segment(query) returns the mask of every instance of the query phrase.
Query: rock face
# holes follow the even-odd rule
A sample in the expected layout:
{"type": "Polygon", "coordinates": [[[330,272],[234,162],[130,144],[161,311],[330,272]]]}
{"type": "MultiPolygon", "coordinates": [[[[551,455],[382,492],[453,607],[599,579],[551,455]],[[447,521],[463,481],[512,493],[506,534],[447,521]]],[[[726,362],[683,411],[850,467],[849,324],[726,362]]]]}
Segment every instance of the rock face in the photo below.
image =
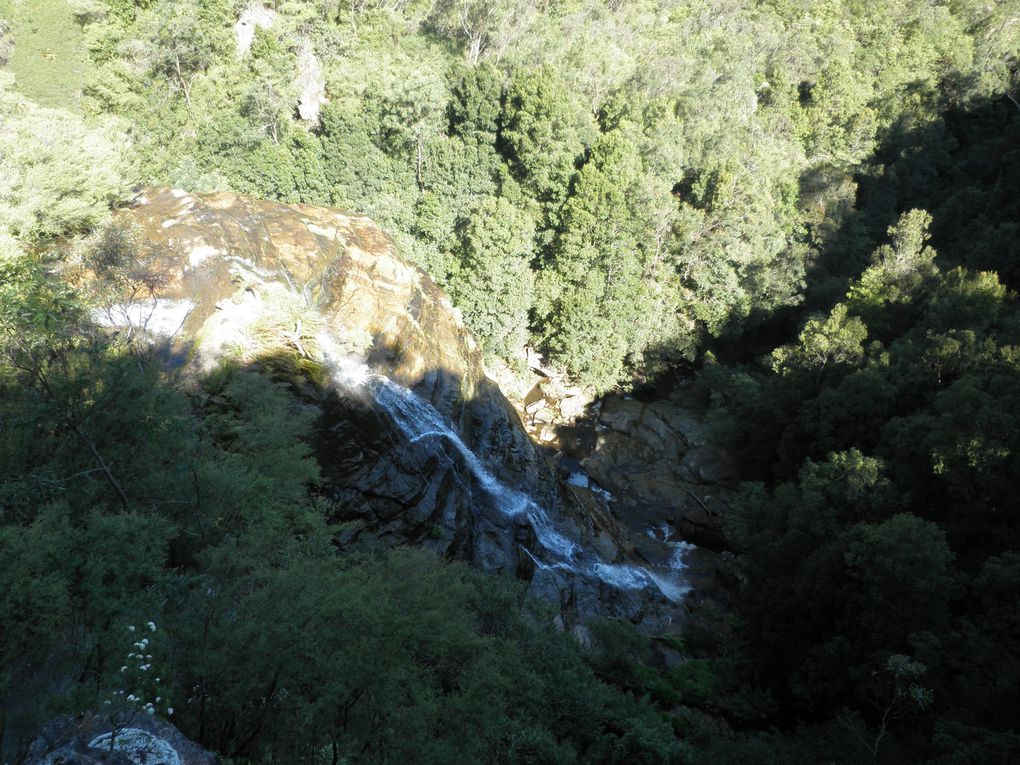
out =
{"type": "Polygon", "coordinates": [[[531,364],[539,379],[528,393],[514,403],[534,440],[555,450],[557,464],[565,475],[584,476],[576,481],[612,496],[613,513],[630,526],[661,529],[666,523],[670,533],[711,548],[724,547],[722,521],[728,509],[728,502],[739,478],[733,458],[709,440],[705,423],[706,407],[685,393],[685,384],[678,380],[667,395],[639,398],[611,394],[597,401],[580,389],[567,386],[553,371],[531,364]]]}
{"type": "Polygon", "coordinates": [[[679,396],[645,403],[630,398],[610,397],[603,401],[595,419],[596,441],[593,449],[583,463],[592,478],[620,498],[618,511],[621,516],[655,526],[667,523],[686,539],[704,545],[717,548],[723,545],[722,521],[738,477],[733,459],[706,439],[703,410],[679,396]]]}
{"type": "Polygon", "coordinates": [[[682,618],[684,584],[678,581],[676,547],[624,527],[588,492],[564,484],[528,436],[516,412],[483,372],[480,353],[449,300],[425,274],[400,260],[389,238],[368,218],[334,210],[254,200],[228,193],[194,196],[178,190],[146,190],[122,216],[140,226],[144,260],[155,290],[143,300],[111,307],[100,319],[113,327],[150,335],[168,363],[210,369],[228,359],[285,374],[306,402],[320,411],[316,450],[334,500],[335,516],[349,539],[365,537],[426,546],[444,555],[469,560],[485,570],[510,572],[531,582],[532,592],[560,603],[565,625],[592,613],[610,614],[657,628],[682,618]]]}
{"type": "Polygon", "coordinates": [[[298,53],[297,64],[298,72],[295,85],[298,92],[298,113],[302,120],[317,125],[319,121],[321,107],[326,101],[325,93],[326,87],[325,75],[321,65],[309,41],[304,40],[298,53]]]}
{"type": "Polygon", "coordinates": [[[247,54],[254,40],[256,29],[270,29],[276,21],[277,17],[276,12],[257,3],[252,3],[242,12],[234,27],[237,57],[242,58],[247,54]]]}
{"type": "Polygon", "coordinates": [[[111,747],[111,726],[99,716],[90,714],[58,718],[47,725],[33,742],[26,759],[26,765],[90,765],[104,763],[111,765],[216,765],[217,758],[185,737],[170,723],[138,713],[118,728],[111,747]]]}
{"type": "Polygon", "coordinates": [[[729,631],[724,615],[732,610],[733,585],[742,579],[741,565],[732,553],[727,552],[723,524],[738,478],[734,460],[709,439],[705,423],[706,405],[687,393],[684,380],[676,380],[663,392],[635,397],[612,394],[600,400],[566,384],[561,375],[542,364],[541,359],[529,353],[528,364],[534,375],[532,387],[515,378],[513,402],[533,440],[544,446],[575,493],[605,507],[619,525],[630,529],[630,539],[639,553],[654,559],[656,542],[667,541],[684,548],[684,577],[692,588],[685,601],[689,620],[717,635],[729,631]]]}

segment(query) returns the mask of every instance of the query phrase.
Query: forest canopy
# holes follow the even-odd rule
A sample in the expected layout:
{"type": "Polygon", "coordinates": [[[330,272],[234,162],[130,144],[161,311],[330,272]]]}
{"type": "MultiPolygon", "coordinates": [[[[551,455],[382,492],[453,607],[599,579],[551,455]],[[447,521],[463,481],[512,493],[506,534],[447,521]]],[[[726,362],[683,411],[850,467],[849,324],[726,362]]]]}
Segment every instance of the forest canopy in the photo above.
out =
{"type": "MultiPolygon", "coordinates": [[[[864,221],[856,213],[858,196],[880,177],[898,135],[930,131],[931,150],[914,156],[921,166],[952,150],[941,115],[1009,92],[1015,76],[1017,29],[1011,3],[653,1],[391,0],[275,2],[264,23],[251,20],[244,55],[233,25],[252,5],[231,0],[80,0],[74,5],[90,56],[80,109],[92,118],[120,118],[138,168],[130,180],[202,190],[229,189],[280,200],[340,206],[369,214],[396,236],[404,253],[448,289],[491,353],[517,363],[528,341],[582,383],[600,390],[650,375],[803,302],[807,276],[860,270],[901,204],[874,210],[864,221]],[[301,120],[298,104],[311,53],[322,70],[325,98],[318,120],[301,120]],[[486,233],[476,223],[483,219],[504,230],[486,233]],[[514,289],[501,283],[496,274],[513,274],[514,289]],[[490,215],[499,204],[515,215],[490,215]]],[[[919,186],[934,168],[915,167],[905,180],[919,186]]],[[[96,166],[116,168],[115,158],[96,157],[96,166]]]]}

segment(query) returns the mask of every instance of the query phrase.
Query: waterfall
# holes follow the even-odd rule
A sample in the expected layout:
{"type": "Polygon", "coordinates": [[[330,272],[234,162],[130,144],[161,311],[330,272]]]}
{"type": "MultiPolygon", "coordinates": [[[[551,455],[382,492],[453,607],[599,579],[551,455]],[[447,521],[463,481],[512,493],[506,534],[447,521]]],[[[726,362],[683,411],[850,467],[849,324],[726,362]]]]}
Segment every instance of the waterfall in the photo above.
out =
{"type": "Polygon", "coordinates": [[[506,485],[482,462],[434,407],[409,390],[372,371],[366,366],[335,351],[329,337],[322,336],[319,343],[335,383],[343,389],[366,391],[413,445],[433,441],[453,449],[463,460],[471,475],[497,509],[509,518],[526,519],[533,530],[537,541],[536,549],[523,549],[540,569],[561,571],[577,576],[592,577],[613,588],[625,590],[655,589],[671,601],[679,602],[690,588],[682,578],[684,543],[672,544],[674,551],[670,566],[654,567],[610,563],[600,559],[593,551],[586,550],[563,535],[545,509],[526,493],[506,485]]]}
{"type": "Polygon", "coordinates": [[[683,572],[686,567],[685,557],[688,552],[695,550],[696,546],[683,540],[672,540],[673,529],[664,521],[658,527],[650,528],[646,533],[653,538],[666,544],[672,548],[672,553],[669,566],[671,576],[660,579],[660,573],[653,571],[649,572],[661,591],[672,600],[679,601],[690,589],[683,572]]]}

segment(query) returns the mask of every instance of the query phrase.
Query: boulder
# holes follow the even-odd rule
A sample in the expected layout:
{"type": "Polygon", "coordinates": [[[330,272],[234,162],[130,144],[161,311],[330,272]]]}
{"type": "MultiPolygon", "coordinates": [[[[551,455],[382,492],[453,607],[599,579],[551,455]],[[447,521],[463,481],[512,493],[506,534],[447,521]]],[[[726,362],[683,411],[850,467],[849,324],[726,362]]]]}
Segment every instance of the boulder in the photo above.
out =
{"type": "Polygon", "coordinates": [[[25,761],[26,765],[98,765],[102,763],[106,765],[216,765],[218,758],[181,734],[176,727],[164,720],[138,712],[122,717],[115,732],[108,719],[91,713],[78,716],[59,717],[46,725],[31,745],[25,761]]]}

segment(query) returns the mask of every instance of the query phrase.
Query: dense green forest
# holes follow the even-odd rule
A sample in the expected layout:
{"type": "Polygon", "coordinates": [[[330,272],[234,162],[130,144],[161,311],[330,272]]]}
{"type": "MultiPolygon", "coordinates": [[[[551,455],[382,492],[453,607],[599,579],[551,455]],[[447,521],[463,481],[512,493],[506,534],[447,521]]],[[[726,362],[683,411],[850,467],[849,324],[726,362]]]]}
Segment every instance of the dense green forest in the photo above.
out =
{"type": "Polygon", "coordinates": [[[1015,494],[1020,468],[1020,5],[1018,0],[281,0],[241,54],[233,29],[248,0],[0,0],[0,356],[0,757],[18,757],[26,730],[60,711],[121,706],[120,690],[158,704],[185,733],[231,762],[1003,763],[1020,761],[1020,529],[1015,494]],[[593,392],[667,385],[682,370],[711,407],[712,432],[738,457],[743,483],[726,531],[746,573],[726,635],[645,636],[614,622],[592,624],[589,647],[555,630],[545,605],[524,600],[519,584],[415,551],[338,545],[308,440],[311,425],[287,390],[248,370],[225,371],[186,391],[135,348],[92,326],[89,295],[53,277],[66,259],[104,263],[129,244],[101,224],[141,184],[168,185],[346,208],[371,215],[452,297],[494,363],[520,370],[527,344],[593,392]],[[319,67],[326,90],[318,120],[299,114],[300,90],[319,67]],[[124,661],[144,633],[164,691],[124,661]],[[669,668],[660,661],[664,642],[689,658],[669,668]]]}

